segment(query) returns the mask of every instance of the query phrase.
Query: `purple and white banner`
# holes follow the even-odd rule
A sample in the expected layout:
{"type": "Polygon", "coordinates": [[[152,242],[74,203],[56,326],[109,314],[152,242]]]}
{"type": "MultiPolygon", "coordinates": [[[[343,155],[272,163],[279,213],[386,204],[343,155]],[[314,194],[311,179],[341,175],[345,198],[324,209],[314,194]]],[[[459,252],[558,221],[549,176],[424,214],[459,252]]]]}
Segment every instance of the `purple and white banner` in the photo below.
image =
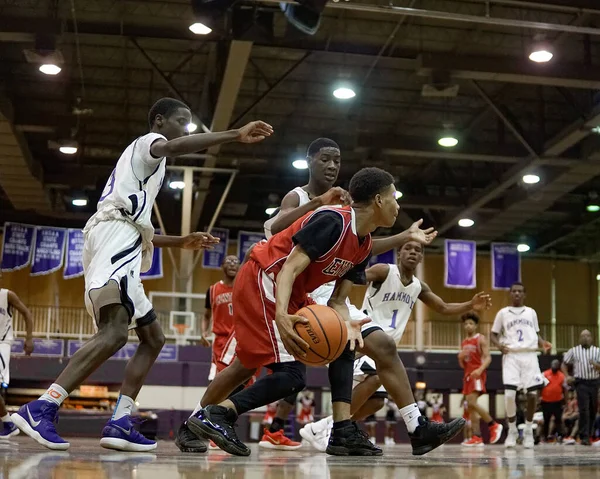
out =
{"type": "Polygon", "coordinates": [[[466,289],[473,289],[476,285],[476,244],[474,241],[454,240],[445,240],[445,286],[449,288],[466,289]]]}
{"type": "Polygon", "coordinates": [[[368,264],[368,267],[381,263],[384,264],[396,264],[397,260],[397,250],[395,249],[390,250],[390,251],[371,257],[368,264]]]}
{"type": "MultiPolygon", "coordinates": [[[[31,356],[54,357],[64,357],[64,340],[60,339],[47,339],[33,338],[34,350],[31,356]]],[[[15,338],[11,345],[11,355],[19,356],[24,355],[23,349],[24,343],[24,338],[15,338]]]]}
{"type": "Polygon", "coordinates": [[[266,239],[263,233],[259,233],[243,231],[238,232],[238,237],[237,254],[240,262],[243,262],[246,254],[252,245],[266,239]]]}
{"type": "Polygon", "coordinates": [[[32,246],[35,234],[35,227],[30,225],[6,222],[4,226],[1,266],[1,270],[6,272],[19,270],[29,265],[31,258],[32,246]]]}
{"type": "Polygon", "coordinates": [[[163,265],[162,248],[154,248],[153,253],[153,257],[151,266],[149,270],[140,274],[140,278],[143,280],[155,279],[159,279],[163,277],[163,265]]]}
{"type": "Polygon", "coordinates": [[[517,249],[517,245],[509,243],[492,243],[491,248],[492,274],[492,289],[497,290],[509,290],[513,283],[521,281],[520,259],[520,255],[517,249]]]}
{"type": "Polygon", "coordinates": [[[221,228],[214,228],[210,231],[212,235],[220,239],[220,243],[214,246],[214,248],[210,250],[204,250],[203,255],[202,267],[206,269],[220,269],[223,262],[227,254],[229,242],[229,230],[221,228]]]}
{"type": "MultiPolygon", "coordinates": [[[[165,344],[162,349],[156,361],[159,362],[176,362],[178,359],[178,347],[174,344],[165,344]]],[[[134,342],[132,343],[128,343],[113,355],[110,359],[125,360],[129,360],[135,353],[139,344],[134,342]]],[[[72,357],[85,343],[85,341],[69,340],[67,349],[68,357],[72,357]]]]}
{"type": "Polygon", "coordinates": [[[82,258],[84,239],[82,230],[74,229],[69,229],[67,235],[67,248],[65,264],[65,268],[63,274],[64,279],[70,279],[82,276],[83,274],[83,267],[82,258]]]}
{"type": "Polygon", "coordinates": [[[66,235],[67,231],[61,228],[43,227],[36,227],[35,244],[31,272],[31,276],[46,275],[54,272],[60,269],[63,265],[65,246],[66,235]]]}

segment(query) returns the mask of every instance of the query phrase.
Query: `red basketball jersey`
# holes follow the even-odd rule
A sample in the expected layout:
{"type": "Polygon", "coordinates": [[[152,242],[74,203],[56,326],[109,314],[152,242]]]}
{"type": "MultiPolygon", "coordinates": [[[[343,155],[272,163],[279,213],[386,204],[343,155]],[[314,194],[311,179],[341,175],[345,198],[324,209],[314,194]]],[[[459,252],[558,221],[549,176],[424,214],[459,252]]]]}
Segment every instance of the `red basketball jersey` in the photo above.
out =
{"type": "Polygon", "coordinates": [[[370,233],[360,242],[356,232],[354,211],[349,207],[323,207],[300,218],[286,229],[271,237],[268,241],[257,244],[252,250],[251,257],[265,272],[273,274],[275,279],[295,245],[292,237],[306,225],[313,215],[324,211],[333,212],[339,214],[343,222],[342,231],[335,245],[326,253],[310,263],[308,267],[296,278],[290,302],[300,304],[305,300],[306,295],[325,283],[337,280],[345,275],[355,266],[366,260],[370,253],[372,245],[370,233]]]}
{"type": "Polygon", "coordinates": [[[463,341],[461,346],[462,350],[465,354],[463,361],[465,366],[464,371],[465,376],[469,374],[478,368],[482,365],[481,350],[479,342],[480,340],[480,334],[478,333],[472,337],[464,340],[463,341]]]}
{"type": "Polygon", "coordinates": [[[233,331],[233,315],[232,300],[233,286],[229,286],[220,281],[210,287],[210,300],[213,323],[212,329],[215,336],[220,336],[229,337],[233,331]]]}

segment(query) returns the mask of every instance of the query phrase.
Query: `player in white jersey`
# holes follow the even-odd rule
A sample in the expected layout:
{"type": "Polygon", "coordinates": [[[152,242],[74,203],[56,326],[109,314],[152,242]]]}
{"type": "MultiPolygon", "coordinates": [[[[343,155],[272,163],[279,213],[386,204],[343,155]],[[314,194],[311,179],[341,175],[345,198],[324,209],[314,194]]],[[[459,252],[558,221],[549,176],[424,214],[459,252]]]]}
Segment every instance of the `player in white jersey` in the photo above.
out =
{"type": "Polygon", "coordinates": [[[6,409],[4,395],[10,382],[10,361],[11,349],[14,338],[13,325],[13,310],[17,310],[22,316],[25,322],[26,330],[26,336],[23,348],[25,354],[28,356],[33,352],[34,346],[32,337],[33,325],[33,320],[30,312],[17,295],[12,291],[0,288],[0,380],[2,391],[0,395],[0,418],[3,426],[0,432],[0,439],[7,439],[18,434],[19,430],[14,424],[6,409]]]}
{"type": "MultiPolygon", "coordinates": [[[[430,289],[428,285],[414,276],[417,267],[423,258],[423,245],[419,241],[409,240],[398,251],[398,264],[377,264],[366,270],[368,286],[363,303],[363,311],[373,321],[363,326],[364,347],[358,350],[368,356],[357,360],[369,365],[376,372],[369,377],[369,387],[359,393],[355,388],[353,392],[351,412],[354,420],[360,420],[359,413],[372,414],[382,406],[375,410],[365,410],[364,406],[367,400],[383,385],[396,403],[410,433],[412,427],[425,421],[421,416],[405,369],[397,353],[397,345],[401,339],[416,301],[421,300],[429,307],[440,314],[449,315],[459,315],[468,311],[488,309],[491,305],[491,297],[487,294],[479,292],[470,301],[462,303],[446,303],[430,289]]],[[[322,436],[327,422],[326,418],[312,425],[307,425],[301,435],[320,451],[325,450],[326,442],[322,436]]],[[[446,441],[461,430],[465,422],[462,418],[447,424],[430,424],[433,431],[437,427],[449,429],[445,438],[439,445],[446,441]]],[[[429,451],[423,446],[415,448],[415,440],[413,444],[413,454],[423,454],[429,451]]]]}
{"type": "Polygon", "coordinates": [[[101,445],[107,448],[130,451],[148,451],[156,448],[156,442],[147,439],[133,428],[130,416],[136,398],[147,374],[163,346],[165,339],[151,304],[145,296],[139,273],[150,268],[153,246],[198,249],[210,246],[219,241],[206,233],[196,233],[183,237],[155,235],[151,219],[152,209],[164,178],[166,158],[202,151],[212,146],[230,142],[257,143],[272,134],[272,128],[264,122],[252,122],[240,129],[223,132],[188,135],[187,128],[192,120],[191,110],[183,103],[171,98],[163,98],[155,103],[148,114],[150,132],[138,138],[125,149],[108,180],[97,206],[97,211],[88,221],[84,229],[83,261],[85,281],[85,304],[97,328],[97,334],[75,354],[54,384],[37,400],[25,405],[12,417],[16,426],[39,443],[51,449],[66,450],[70,444],[57,434],[54,424],[61,404],[71,392],[127,342],[129,329],[135,329],[140,342],[136,352],[126,366],[124,379],[114,413],[102,431],[101,445]]]}
{"type": "Polygon", "coordinates": [[[515,447],[518,436],[516,417],[517,408],[516,395],[518,389],[523,389],[527,394],[527,410],[523,444],[527,448],[533,448],[534,444],[533,427],[533,417],[537,404],[537,391],[545,386],[545,379],[540,370],[537,353],[540,348],[547,352],[553,347],[540,336],[537,314],[534,309],[525,306],[526,290],[522,283],[514,283],[510,289],[511,306],[501,309],[497,314],[491,330],[491,343],[499,348],[503,354],[502,373],[505,392],[505,405],[509,428],[505,443],[505,447],[515,447]]]}

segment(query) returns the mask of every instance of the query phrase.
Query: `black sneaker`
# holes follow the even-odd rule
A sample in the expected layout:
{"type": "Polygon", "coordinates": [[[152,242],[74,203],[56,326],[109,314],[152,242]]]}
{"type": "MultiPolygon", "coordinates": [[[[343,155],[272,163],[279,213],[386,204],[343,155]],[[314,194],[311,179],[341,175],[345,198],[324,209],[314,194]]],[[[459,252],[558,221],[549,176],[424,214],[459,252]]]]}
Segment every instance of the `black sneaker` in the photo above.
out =
{"type": "Polygon", "coordinates": [[[333,429],[329,441],[326,451],[327,454],[339,456],[381,456],[383,453],[382,449],[370,442],[368,434],[361,430],[355,422],[352,422],[351,425],[338,429],[333,429]]]}
{"type": "Polygon", "coordinates": [[[235,410],[216,405],[211,405],[202,409],[188,419],[187,423],[189,428],[196,436],[211,440],[221,449],[233,455],[244,456],[249,456],[251,451],[247,446],[238,439],[234,427],[238,416],[235,410]]]}
{"type": "Polygon", "coordinates": [[[447,442],[455,436],[462,430],[466,423],[465,419],[461,418],[456,419],[448,423],[444,423],[430,422],[426,417],[420,416],[418,419],[419,425],[413,433],[409,435],[411,442],[413,455],[422,455],[427,453],[447,442]]]}
{"type": "Polygon", "coordinates": [[[207,445],[205,441],[197,437],[188,427],[187,422],[183,422],[178,430],[175,442],[176,446],[180,449],[181,452],[192,453],[203,453],[207,451],[207,445]]]}

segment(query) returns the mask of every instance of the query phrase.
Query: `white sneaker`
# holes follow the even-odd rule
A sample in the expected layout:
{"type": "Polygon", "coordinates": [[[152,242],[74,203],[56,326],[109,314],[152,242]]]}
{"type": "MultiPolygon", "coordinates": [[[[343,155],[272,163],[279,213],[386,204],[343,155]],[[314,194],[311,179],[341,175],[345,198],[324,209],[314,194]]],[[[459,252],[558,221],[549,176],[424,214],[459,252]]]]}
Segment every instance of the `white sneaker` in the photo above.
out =
{"type": "Polygon", "coordinates": [[[517,440],[518,436],[518,431],[515,429],[510,429],[510,427],[504,444],[505,448],[512,448],[516,447],[517,440]]]}
{"type": "Polygon", "coordinates": [[[301,428],[299,432],[302,438],[308,442],[312,447],[321,452],[325,452],[328,444],[329,438],[328,430],[322,431],[315,431],[314,423],[310,423],[305,426],[301,428]]]}
{"type": "Polygon", "coordinates": [[[526,449],[531,449],[533,448],[535,443],[533,434],[533,430],[532,428],[528,428],[526,427],[524,434],[523,444],[526,449]]]}

